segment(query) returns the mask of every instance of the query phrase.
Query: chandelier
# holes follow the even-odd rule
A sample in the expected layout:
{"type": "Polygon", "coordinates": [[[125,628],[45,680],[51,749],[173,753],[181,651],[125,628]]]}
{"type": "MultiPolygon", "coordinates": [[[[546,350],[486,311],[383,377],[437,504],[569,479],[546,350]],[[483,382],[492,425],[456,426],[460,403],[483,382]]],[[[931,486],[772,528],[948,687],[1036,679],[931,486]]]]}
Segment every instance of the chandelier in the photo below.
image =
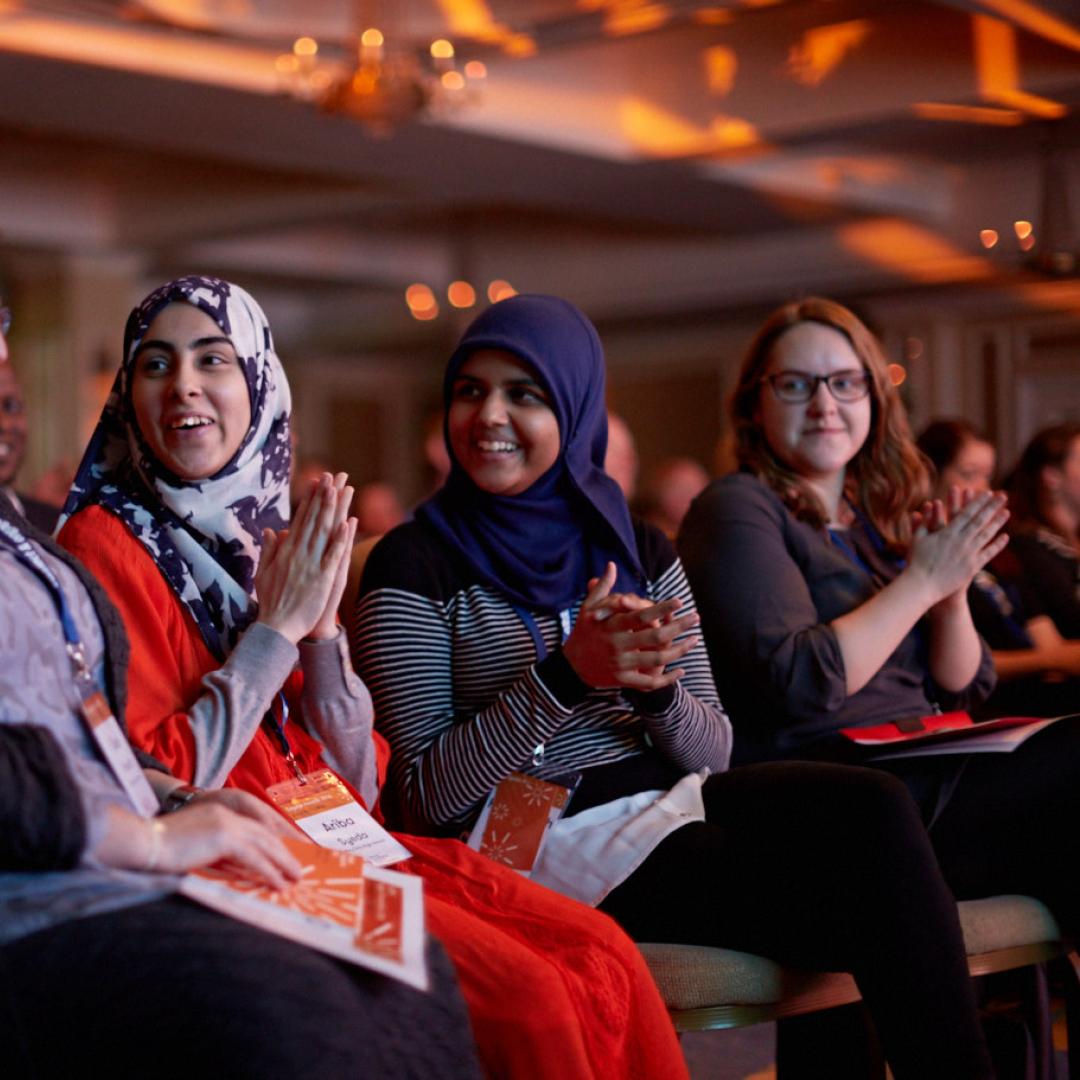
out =
{"type": "Polygon", "coordinates": [[[315,104],[325,112],[346,115],[362,123],[372,134],[387,135],[395,128],[422,115],[449,113],[477,100],[487,74],[484,63],[472,59],[459,69],[453,44],[448,39],[435,39],[425,48],[416,48],[391,12],[397,5],[387,5],[388,11],[380,13],[379,4],[357,0],[357,35],[349,55],[330,59],[322,56],[318,41],[306,35],[295,40],[291,52],[279,56],[276,64],[284,92],[300,101],[315,104]]]}

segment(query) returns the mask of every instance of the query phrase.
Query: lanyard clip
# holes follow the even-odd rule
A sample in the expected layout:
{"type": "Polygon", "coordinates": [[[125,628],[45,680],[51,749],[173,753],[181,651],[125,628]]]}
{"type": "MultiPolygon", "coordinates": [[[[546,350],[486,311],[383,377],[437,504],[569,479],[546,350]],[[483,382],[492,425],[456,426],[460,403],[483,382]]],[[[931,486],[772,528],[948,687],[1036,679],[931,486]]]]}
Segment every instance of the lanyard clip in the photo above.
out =
{"type": "Polygon", "coordinates": [[[285,755],[286,760],[293,770],[298,783],[301,785],[307,785],[309,781],[300,766],[298,761],[291,749],[285,755]]]}
{"type": "Polygon", "coordinates": [[[89,680],[92,678],[90,670],[87,664],[84,650],[81,642],[69,643],[65,646],[67,654],[71,660],[73,669],[77,678],[84,680],[89,680]]]}

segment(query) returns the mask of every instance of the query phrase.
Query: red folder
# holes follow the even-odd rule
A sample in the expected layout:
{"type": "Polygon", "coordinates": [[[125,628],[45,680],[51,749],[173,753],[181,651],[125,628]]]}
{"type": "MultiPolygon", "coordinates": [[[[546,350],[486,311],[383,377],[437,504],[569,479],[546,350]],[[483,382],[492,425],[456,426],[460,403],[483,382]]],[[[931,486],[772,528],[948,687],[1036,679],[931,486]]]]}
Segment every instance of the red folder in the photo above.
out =
{"type": "Polygon", "coordinates": [[[914,718],[906,718],[893,722],[865,727],[850,727],[842,729],[839,733],[856,744],[873,747],[956,740],[993,731],[1025,726],[1040,722],[1038,717],[1008,717],[976,723],[966,712],[951,712],[914,718]]]}

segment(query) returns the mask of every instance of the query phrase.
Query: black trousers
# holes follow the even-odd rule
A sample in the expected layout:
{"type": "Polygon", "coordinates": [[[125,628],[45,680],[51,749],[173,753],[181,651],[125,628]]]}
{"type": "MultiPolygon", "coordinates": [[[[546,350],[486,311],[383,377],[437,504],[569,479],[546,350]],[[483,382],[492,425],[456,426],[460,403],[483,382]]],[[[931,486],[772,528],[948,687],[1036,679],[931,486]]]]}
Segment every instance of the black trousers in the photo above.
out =
{"type": "Polygon", "coordinates": [[[234,921],[178,897],[77,920],[25,937],[0,949],[0,1044],[4,1055],[3,1074],[19,1080],[105,1075],[121,1078],[226,1076],[238,1080],[293,1080],[310,1074],[335,1080],[394,1077],[479,1080],[468,1017],[448,958],[434,941],[429,956],[434,986],[427,994],[234,921]]]}
{"type": "Polygon", "coordinates": [[[852,971],[874,1020],[886,1055],[898,1080],[962,1080],[993,1075],[979,1024],[953,896],[944,881],[916,804],[901,782],[883,772],[856,767],[792,762],[747,766],[709,778],[704,787],[706,821],[682,827],[663,841],[640,868],[600,904],[636,938],[723,946],[766,955],[793,967],[852,971]]]}
{"type": "MultiPolygon", "coordinates": [[[[1004,893],[1021,893],[1037,897],[1047,904],[1068,933],[1080,931],[1080,878],[1074,862],[1080,833],[1080,716],[1062,721],[1036,734],[1011,754],[971,754],[962,759],[960,776],[944,809],[929,828],[930,836],[945,878],[959,900],[1004,893]]],[[[906,767],[899,762],[892,768],[904,780],[906,767]]]]}

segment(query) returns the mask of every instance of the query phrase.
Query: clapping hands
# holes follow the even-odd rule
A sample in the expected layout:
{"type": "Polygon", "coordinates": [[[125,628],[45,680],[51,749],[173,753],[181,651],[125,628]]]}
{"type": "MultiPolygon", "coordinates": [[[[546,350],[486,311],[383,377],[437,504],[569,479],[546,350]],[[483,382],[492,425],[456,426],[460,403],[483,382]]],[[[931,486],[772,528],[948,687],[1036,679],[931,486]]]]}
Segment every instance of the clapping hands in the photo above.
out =
{"type": "Polygon", "coordinates": [[[347,485],[347,475],[324,473],[300,501],[289,529],[276,533],[271,529],[264,530],[262,555],[256,578],[256,589],[260,607],[258,619],[294,643],[303,638],[329,638],[337,635],[336,611],[345,585],[357,520],[347,516],[355,489],[347,485]]]}
{"type": "Polygon", "coordinates": [[[690,632],[700,621],[696,614],[677,616],[682,601],[675,598],[656,603],[634,594],[612,592],[616,579],[616,567],[610,562],[601,578],[592,580],[573,630],[563,646],[564,655],[582,681],[595,688],[621,687],[643,691],[657,690],[676,683],[686,672],[679,667],[666,672],[667,666],[681,659],[699,642],[697,637],[674,640],[690,632]]]}
{"type": "Polygon", "coordinates": [[[963,596],[976,573],[1006,547],[1009,538],[1002,530],[1008,518],[1005,494],[964,490],[953,486],[947,500],[929,500],[914,516],[915,528],[910,560],[910,569],[925,576],[938,602],[963,596]]]}

